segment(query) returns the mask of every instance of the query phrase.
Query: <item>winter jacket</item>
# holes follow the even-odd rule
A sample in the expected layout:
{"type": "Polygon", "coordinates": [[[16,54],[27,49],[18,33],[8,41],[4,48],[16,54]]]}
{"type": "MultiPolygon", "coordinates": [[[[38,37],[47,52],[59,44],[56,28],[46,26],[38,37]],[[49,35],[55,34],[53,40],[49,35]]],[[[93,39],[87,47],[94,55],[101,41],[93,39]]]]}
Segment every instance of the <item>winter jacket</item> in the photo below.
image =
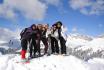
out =
{"type": "Polygon", "coordinates": [[[53,31],[52,30],[51,37],[54,37],[57,41],[59,38],[58,29],[57,29],[53,31]]]}
{"type": "Polygon", "coordinates": [[[21,38],[21,41],[23,39],[27,39],[27,40],[31,38],[32,29],[29,27],[30,28],[26,28],[23,30],[22,31],[20,34],[21,38]]]}
{"type": "Polygon", "coordinates": [[[36,29],[32,31],[31,34],[32,38],[35,39],[40,39],[41,33],[38,29],[36,29]]]}
{"type": "Polygon", "coordinates": [[[43,31],[42,29],[41,31],[41,36],[42,38],[46,38],[46,34],[47,30],[43,31]]]}

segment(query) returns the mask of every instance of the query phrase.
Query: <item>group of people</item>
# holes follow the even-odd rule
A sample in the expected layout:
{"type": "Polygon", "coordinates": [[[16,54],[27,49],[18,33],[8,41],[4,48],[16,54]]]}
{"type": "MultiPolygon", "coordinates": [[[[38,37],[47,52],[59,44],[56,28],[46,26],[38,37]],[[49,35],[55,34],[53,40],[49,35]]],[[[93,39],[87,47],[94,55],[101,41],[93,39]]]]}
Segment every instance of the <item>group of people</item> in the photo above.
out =
{"type": "Polygon", "coordinates": [[[29,55],[30,53],[29,57],[32,58],[36,57],[37,56],[36,53],[38,53],[38,56],[41,56],[41,52],[40,47],[41,47],[40,42],[42,41],[45,47],[44,48],[44,55],[49,53],[50,50],[51,52],[51,54],[59,54],[60,50],[59,52],[59,46],[60,44],[61,49],[60,47],[61,51],[61,54],[66,54],[66,44],[65,46],[66,41],[62,35],[62,28],[61,28],[63,24],[61,23],[63,22],[58,21],[49,28],[49,25],[47,24],[32,24],[30,27],[23,29],[21,33],[20,32],[21,40],[21,44],[22,48],[21,53],[21,58],[24,59],[26,58],[26,52],[29,45],[29,53],[30,51],[29,55]],[[49,50],[47,49],[52,48],[49,50]],[[59,44],[58,43],[59,41],[59,44]]]}

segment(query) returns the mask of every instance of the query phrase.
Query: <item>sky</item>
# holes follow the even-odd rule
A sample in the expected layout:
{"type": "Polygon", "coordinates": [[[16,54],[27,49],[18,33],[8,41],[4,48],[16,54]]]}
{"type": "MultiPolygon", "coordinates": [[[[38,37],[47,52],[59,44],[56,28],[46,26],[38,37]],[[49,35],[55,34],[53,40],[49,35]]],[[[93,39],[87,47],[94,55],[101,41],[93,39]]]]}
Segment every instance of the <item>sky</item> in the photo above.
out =
{"type": "Polygon", "coordinates": [[[7,28],[11,30],[15,30],[19,28],[22,29],[30,26],[34,23],[35,24],[41,23],[43,24],[47,23],[51,25],[58,21],[62,21],[63,24],[66,28],[67,26],[68,31],[66,32],[71,33],[79,33],[87,35],[96,36],[103,34],[104,34],[104,0],[0,0],[0,27],[3,28],[7,28]]]}

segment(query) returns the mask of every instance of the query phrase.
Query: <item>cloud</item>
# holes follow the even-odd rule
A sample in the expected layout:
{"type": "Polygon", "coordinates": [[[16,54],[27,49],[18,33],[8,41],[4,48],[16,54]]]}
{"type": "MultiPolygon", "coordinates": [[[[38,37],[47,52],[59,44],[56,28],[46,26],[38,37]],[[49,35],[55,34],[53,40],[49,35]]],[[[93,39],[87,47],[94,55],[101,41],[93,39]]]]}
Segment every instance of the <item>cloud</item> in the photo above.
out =
{"type": "Polygon", "coordinates": [[[19,16],[17,15],[21,15],[25,18],[28,19],[32,19],[41,20],[45,17],[48,6],[47,5],[43,3],[38,0],[4,0],[3,4],[0,4],[0,17],[9,18],[15,18],[19,16]],[[16,12],[17,11],[19,12],[16,12]]]}
{"type": "Polygon", "coordinates": [[[72,30],[72,32],[77,32],[79,30],[75,27],[73,27],[72,30]]]}
{"type": "MultiPolygon", "coordinates": [[[[58,10],[62,12],[63,9],[64,9],[63,6],[62,0],[21,0],[23,1],[19,0],[4,0],[2,4],[0,4],[0,17],[8,19],[14,19],[12,20],[17,19],[20,17],[23,17],[27,19],[37,20],[41,20],[44,19],[47,14],[47,9],[48,9],[50,5],[55,6],[58,10]]],[[[63,13],[64,12],[66,11],[63,11],[63,13]]]]}
{"type": "Polygon", "coordinates": [[[3,40],[4,41],[8,41],[12,39],[19,39],[20,38],[19,33],[20,33],[20,29],[16,29],[15,31],[12,31],[6,28],[1,28],[0,26],[0,41],[3,40]]]}
{"type": "Polygon", "coordinates": [[[8,6],[3,4],[2,6],[0,3],[0,17],[2,17],[8,19],[12,19],[16,17],[16,15],[12,9],[10,8],[8,8],[8,6]]]}
{"type": "Polygon", "coordinates": [[[20,35],[20,29],[18,29],[14,31],[12,31],[6,28],[1,28],[0,26],[0,42],[2,42],[0,45],[0,46],[4,48],[5,46],[8,47],[16,48],[20,48],[20,38],[19,33],[20,35]]]}
{"type": "Polygon", "coordinates": [[[63,16],[64,15],[68,12],[65,10],[63,0],[41,0],[39,1],[43,2],[49,6],[51,5],[52,6],[56,7],[56,8],[60,14],[61,15],[63,16]],[[61,11],[61,12],[60,13],[60,11],[61,11]]]}
{"type": "Polygon", "coordinates": [[[71,30],[72,33],[78,33],[85,34],[86,33],[86,29],[82,28],[81,28],[74,26],[71,30]]]}
{"type": "Polygon", "coordinates": [[[44,0],[47,4],[57,6],[61,3],[61,0],[44,0]]]}
{"type": "Polygon", "coordinates": [[[89,15],[100,15],[104,14],[104,0],[69,0],[69,5],[72,9],[80,11],[82,14],[89,15]]]}
{"type": "Polygon", "coordinates": [[[88,6],[89,2],[88,0],[70,0],[69,2],[71,7],[76,10],[76,9],[80,9],[86,7],[84,6],[88,6]]]}

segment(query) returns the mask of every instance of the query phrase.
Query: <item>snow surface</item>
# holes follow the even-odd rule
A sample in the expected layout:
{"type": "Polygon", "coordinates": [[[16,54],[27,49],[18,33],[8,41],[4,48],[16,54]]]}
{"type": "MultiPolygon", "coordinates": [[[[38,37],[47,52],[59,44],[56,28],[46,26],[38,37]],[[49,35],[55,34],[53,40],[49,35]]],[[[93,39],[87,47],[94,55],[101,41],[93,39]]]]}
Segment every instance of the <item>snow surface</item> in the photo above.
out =
{"type": "Polygon", "coordinates": [[[80,38],[82,37],[77,35],[73,34],[75,35],[69,35],[67,39],[66,46],[69,48],[78,48],[78,50],[82,49],[83,51],[88,49],[92,49],[93,52],[95,52],[99,50],[104,50],[104,38],[99,38],[101,37],[95,38],[93,38],[91,37],[92,40],[90,40],[89,36],[88,39],[85,37],[80,38]]]}
{"type": "Polygon", "coordinates": [[[80,49],[87,50],[85,49],[90,49],[90,48],[94,51],[92,52],[96,52],[98,50],[104,50],[104,38],[96,38],[91,41],[85,44],[86,45],[80,48],[80,49]]]}
{"type": "Polygon", "coordinates": [[[101,61],[104,61],[104,59],[97,58],[95,59],[90,60],[87,62],[81,60],[73,56],[67,56],[57,55],[45,56],[38,58],[36,58],[29,61],[31,62],[26,64],[20,63],[16,63],[16,62],[21,60],[19,55],[15,55],[15,54],[13,55],[4,55],[1,57],[0,58],[0,70],[21,70],[19,69],[24,70],[104,70],[104,63],[101,61]]]}
{"type": "Polygon", "coordinates": [[[85,44],[89,42],[89,40],[88,39],[84,39],[88,37],[84,37],[81,35],[73,34],[69,34],[67,38],[66,46],[72,48],[76,48],[77,47],[87,45],[85,44]]]}

